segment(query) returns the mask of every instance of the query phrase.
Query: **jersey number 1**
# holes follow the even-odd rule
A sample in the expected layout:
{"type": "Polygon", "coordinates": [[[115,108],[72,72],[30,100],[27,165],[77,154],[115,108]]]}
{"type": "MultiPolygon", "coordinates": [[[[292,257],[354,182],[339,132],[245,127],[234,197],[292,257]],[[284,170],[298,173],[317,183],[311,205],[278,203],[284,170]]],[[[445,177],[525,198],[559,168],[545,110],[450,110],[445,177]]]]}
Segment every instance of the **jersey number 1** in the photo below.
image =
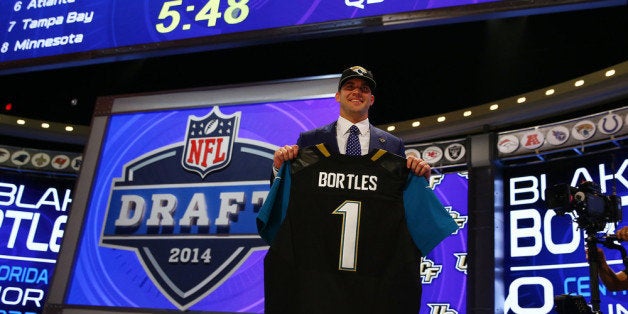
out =
{"type": "Polygon", "coordinates": [[[350,271],[356,271],[359,232],[359,228],[361,209],[361,202],[355,201],[346,201],[333,211],[332,214],[342,215],[343,218],[342,223],[342,229],[339,258],[339,270],[350,271]]]}

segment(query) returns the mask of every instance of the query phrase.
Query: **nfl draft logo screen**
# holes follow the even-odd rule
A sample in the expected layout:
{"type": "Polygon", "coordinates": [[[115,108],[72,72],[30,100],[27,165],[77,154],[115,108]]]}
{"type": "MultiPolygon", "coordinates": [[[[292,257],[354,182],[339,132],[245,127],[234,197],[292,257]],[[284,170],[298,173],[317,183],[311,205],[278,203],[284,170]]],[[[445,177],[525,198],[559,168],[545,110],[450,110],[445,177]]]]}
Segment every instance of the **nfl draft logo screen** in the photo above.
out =
{"type": "Polygon", "coordinates": [[[214,107],[205,117],[188,116],[187,127],[183,123],[180,130],[168,130],[184,135],[183,141],[155,149],[124,163],[121,177],[112,181],[107,211],[100,241],[100,246],[134,251],[148,277],[164,296],[181,311],[186,310],[209,295],[223,284],[254,251],[268,248],[257,233],[255,218],[269,191],[268,169],[273,156],[274,146],[266,143],[248,139],[241,139],[237,137],[241,112],[230,115],[223,115],[218,107],[214,107]]]}

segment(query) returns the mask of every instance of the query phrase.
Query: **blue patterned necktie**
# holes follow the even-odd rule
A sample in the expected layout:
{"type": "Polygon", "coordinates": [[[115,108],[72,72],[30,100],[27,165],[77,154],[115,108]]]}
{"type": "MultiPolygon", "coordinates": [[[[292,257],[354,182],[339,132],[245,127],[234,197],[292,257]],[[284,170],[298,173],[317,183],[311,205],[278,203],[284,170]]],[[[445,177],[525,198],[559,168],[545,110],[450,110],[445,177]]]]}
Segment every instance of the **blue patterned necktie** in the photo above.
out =
{"type": "Polygon", "coordinates": [[[360,156],[361,154],[361,149],[360,142],[358,136],[360,132],[357,126],[353,125],[349,128],[350,134],[348,138],[346,149],[346,155],[355,156],[360,156]]]}

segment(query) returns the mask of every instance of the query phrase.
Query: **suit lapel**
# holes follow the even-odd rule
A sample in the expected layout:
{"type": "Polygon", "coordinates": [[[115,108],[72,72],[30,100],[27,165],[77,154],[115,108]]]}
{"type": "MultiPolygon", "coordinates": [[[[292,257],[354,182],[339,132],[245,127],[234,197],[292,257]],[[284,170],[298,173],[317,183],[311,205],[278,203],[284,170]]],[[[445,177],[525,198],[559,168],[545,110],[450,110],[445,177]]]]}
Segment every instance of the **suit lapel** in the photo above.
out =
{"type": "Polygon", "coordinates": [[[369,126],[370,131],[369,150],[370,151],[374,150],[375,149],[386,149],[387,146],[386,143],[387,140],[385,134],[380,130],[376,128],[372,125],[369,126]]]}
{"type": "Polygon", "coordinates": [[[334,122],[324,127],[326,128],[324,133],[323,131],[323,143],[331,143],[330,147],[327,147],[329,151],[333,154],[339,154],[338,142],[336,136],[336,122],[334,122]]]}

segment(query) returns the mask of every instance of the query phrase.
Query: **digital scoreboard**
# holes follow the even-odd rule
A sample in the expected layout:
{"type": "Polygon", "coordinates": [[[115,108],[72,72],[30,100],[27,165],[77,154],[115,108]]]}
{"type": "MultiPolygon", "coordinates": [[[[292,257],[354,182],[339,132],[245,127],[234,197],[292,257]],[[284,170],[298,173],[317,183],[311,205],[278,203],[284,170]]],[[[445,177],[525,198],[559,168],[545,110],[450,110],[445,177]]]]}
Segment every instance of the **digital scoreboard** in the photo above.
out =
{"type": "Polygon", "coordinates": [[[26,69],[116,61],[141,57],[202,51],[301,37],[314,34],[334,34],[370,30],[380,31],[389,28],[409,27],[524,15],[625,5],[627,0],[539,0],[535,2],[495,0],[338,0],[312,1],[228,0],[89,0],[0,0],[0,73],[20,72],[26,69]]]}
{"type": "MultiPolygon", "coordinates": [[[[398,13],[491,2],[496,0],[405,0],[401,1],[383,0],[286,1],[252,0],[177,0],[159,1],[139,0],[135,1],[119,0],[14,0],[0,2],[0,69],[23,64],[17,61],[31,60],[37,58],[66,55],[66,61],[76,60],[79,53],[84,53],[81,58],[95,58],[123,54],[135,51],[157,50],[180,46],[200,45],[201,41],[191,42],[185,40],[216,38],[225,35],[255,31],[274,30],[265,36],[256,35],[255,39],[276,37],[278,29],[339,22],[398,13]]],[[[246,37],[231,37],[229,41],[236,42],[246,37]]],[[[340,28],[341,23],[331,27],[340,28]]],[[[203,44],[213,43],[210,39],[203,44]]]]}

